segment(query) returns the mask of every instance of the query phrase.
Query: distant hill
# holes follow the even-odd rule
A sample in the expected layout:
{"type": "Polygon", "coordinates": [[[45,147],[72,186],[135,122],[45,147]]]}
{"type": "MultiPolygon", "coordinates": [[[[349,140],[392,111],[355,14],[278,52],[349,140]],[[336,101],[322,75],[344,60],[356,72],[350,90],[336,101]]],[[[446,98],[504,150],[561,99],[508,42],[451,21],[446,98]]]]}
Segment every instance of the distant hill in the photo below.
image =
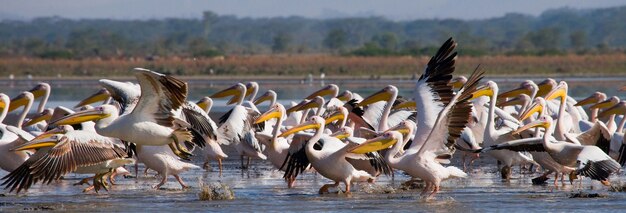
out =
{"type": "Polygon", "coordinates": [[[221,54],[306,53],[369,54],[407,54],[416,55],[429,54],[431,49],[452,35],[460,44],[461,52],[470,55],[499,54],[557,54],[565,52],[592,53],[607,51],[623,51],[626,46],[626,6],[610,8],[579,10],[564,8],[546,11],[538,17],[520,14],[508,14],[502,17],[480,20],[436,19],[424,19],[409,21],[393,21],[380,17],[320,19],[313,19],[298,17],[262,18],[241,18],[233,16],[221,16],[206,11],[202,19],[126,20],[93,19],[73,20],[57,17],[38,18],[30,21],[20,21],[6,20],[0,21],[0,56],[32,56],[60,58],[144,56],[149,55],[213,56],[221,54]]]}

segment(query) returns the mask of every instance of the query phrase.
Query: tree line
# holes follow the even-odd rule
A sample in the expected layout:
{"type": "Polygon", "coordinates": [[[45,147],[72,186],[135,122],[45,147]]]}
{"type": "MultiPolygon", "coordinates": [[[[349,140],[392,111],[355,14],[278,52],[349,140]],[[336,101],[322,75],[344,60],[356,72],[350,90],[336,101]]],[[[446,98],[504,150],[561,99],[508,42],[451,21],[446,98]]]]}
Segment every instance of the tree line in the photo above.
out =
{"type": "Polygon", "coordinates": [[[565,8],[545,11],[539,17],[512,13],[500,17],[478,20],[440,19],[424,19],[408,21],[393,21],[382,17],[313,19],[294,16],[270,18],[243,18],[206,11],[200,19],[181,19],[175,18],[156,20],[66,19],[61,17],[44,17],[26,21],[10,20],[0,21],[0,57],[26,56],[31,57],[76,59],[98,57],[104,58],[159,57],[211,57],[223,55],[280,54],[307,54],[316,53],[367,56],[428,55],[443,41],[452,35],[459,43],[460,54],[477,56],[486,55],[547,55],[573,53],[578,54],[592,54],[612,52],[624,52],[626,44],[626,6],[609,8],[580,10],[565,8]]]}

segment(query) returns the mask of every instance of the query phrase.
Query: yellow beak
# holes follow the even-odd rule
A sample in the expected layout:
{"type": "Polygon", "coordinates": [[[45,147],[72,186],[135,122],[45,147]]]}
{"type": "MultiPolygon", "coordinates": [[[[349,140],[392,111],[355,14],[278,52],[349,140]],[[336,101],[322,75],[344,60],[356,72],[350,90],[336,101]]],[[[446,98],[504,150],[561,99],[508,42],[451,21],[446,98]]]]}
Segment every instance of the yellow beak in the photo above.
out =
{"type": "Polygon", "coordinates": [[[531,116],[535,113],[537,112],[537,113],[541,114],[543,110],[543,106],[540,104],[534,103],[531,107],[526,110],[520,115],[519,120],[522,121],[529,118],[531,116]]]}
{"type": "Polygon", "coordinates": [[[300,131],[302,131],[310,129],[318,129],[322,126],[320,124],[312,122],[313,121],[309,121],[293,127],[282,133],[277,137],[285,137],[300,131]]]}
{"type": "MultiPolygon", "coordinates": [[[[514,98],[504,102],[498,102],[497,105],[499,107],[509,106],[518,105],[522,105],[523,103],[522,99],[518,98],[514,98]]],[[[500,96],[497,97],[500,98],[500,96]]]]}
{"type": "Polygon", "coordinates": [[[363,154],[371,152],[373,152],[391,147],[393,145],[399,141],[396,138],[390,137],[384,135],[366,141],[350,150],[351,153],[359,154],[363,154]]]}
{"type": "Polygon", "coordinates": [[[537,120],[519,128],[511,133],[513,135],[515,135],[521,133],[521,132],[530,128],[537,127],[542,127],[546,129],[549,128],[549,123],[539,120],[537,120]]]}
{"type": "Polygon", "coordinates": [[[257,105],[258,105],[266,101],[268,101],[272,100],[273,96],[272,93],[266,92],[266,93],[259,97],[255,100],[254,99],[254,104],[257,105]]]}
{"type": "Polygon", "coordinates": [[[312,99],[316,97],[316,96],[320,96],[321,97],[334,94],[334,87],[330,85],[329,85],[311,94],[304,99],[312,99]]]}
{"type": "Polygon", "coordinates": [[[271,110],[266,112],[257,118],[254,123],[257,124],[268,120],[274,118],[280,119],[282,117],[282,113],[276,109],[275,108],[271,110]]]}
{"type": "Polygon", "coordinates": [[[392,107],[393,110],[404,109],[416,110],[417,109],[416,102],[414,101],[406,101],[401,103],[400,103],[392,107]]]}
{"type": "Polygon", "coordinates": [[[82,123],[87,121],[91,121],[98,120],[111,116],[110,115],[103,112],[96,108],[96,109],[85,110],[68,115],[57,120],[52,122],[51,125],[70,125],[82,123]]]}
{"type": "Polygon", "coordinates": [[[308,101],[306,100],[304,100],[302,101],[296,105],[291,107],[285,111],[287,112],[285,113],[289,113],[287,114],[297,111],[299,111],[301,106],[302,106],[308,103],[308,101]]]}
{"type": "Polygon", "coordinates": [[[0,100],[0,110],[4,109],[7,105],[7,103],[4,103],[6,102],[0,100]]]}
{"type": "Polygon", "coordinates": [[[565,101],[566,100],[567,92],[564,87],[558,87],[556,88],[546,95],[545,100],[547,101],[552,100],[558,97],[561,97],[561,101],[565,101]]]}
{"type": "Polygon", "coordinates": [[[228,88],[218,92],[210,96],[212,98],[223,98],[229,96],[235,96],[244,95],[236,88],[240,87],[240,83],[235,85],[228,88]]]}
{"type": "Polygon", "coordinates": [[[38,87],[33,89],[28,92],[31,92],[32,93],[34,98],[36,99],[45,95],[45,89],[43,87],[39,87],[38,85],[38,87]]]}
{"type": "Polygon", "coordinates": [[[614,114],[625,115],[626,115],[626,102],[623,101],[618,104],[608,109],[603,111],[598,114],[598,117],[603,118],[607,117],[614,114]]]}
{"type": "Polygon", "coordinates": [[[626,86],[622,86],[619,90],[620,91],[626,91],[626,86]]]}
{"type": "Polygon", "coordinates": [[[597,103],[599,101],[600,101],[597,96],[593,95],[589,97],[579,101],[574,105],[577,106],[582,106],[590,104],[597,103]]]}
{"type": "Polygon", "coordinates": [[[321,106],[318,102],[314,101],[315,99],[308,101],[307,103],[299,107],[298,110],[299,111],[308,109],[317,108],[321,107],[321,106]]]}
{"type": "Polygon", "coordinates": [[[492,97],[494,94],[493,89],[487,86],[483,86],[485,87],[480,88],[476,91],[473,93],[472,94],[472,98],[471,96],[470,100],[483,96],[492,97]]]}
{"type": "Polygon", "coordinates": [[[498,99],[504,98],[508,98],[515,97],[521,94],[523,94],[530,95],[530,91],[526,88],[524,87],[520,87],[500,94],[498,94],[498,99]]]}
{"type": "Polygon", "coordinates": [[[22,106],[26,105],[29,101],[27,96],[23,95],[20,95],[14,99],[10,102],[8,111],[11,112],[17,109],[22,106]]]}
{"type": "Polygon", "coordinates": [[[344,115],[341,111],[337,111],[329,116],[329,117],[325,119],[325,124],[327,125],[333,122],[338,120],[342,120],[346,118],[345,117],[344,115]]]}
{"type": "Polygon", "coordinates": [[[52,114],[46,111],[44,111],[26,123],[25,126],[30,126],[41,121],[47,121],[52,118],[52,114]]]}
{"type": "Polygon", "coordinates": [[[105,88],[101,89],[97,92],[86,98],[80,102],[75,106],[75,108],[86,105],[101,101],[103,101],[112,96],[110,94],[105,88]]]}
{"type": "Polygon", "coordinates": [[[384,132],[396,131],[399,132],[404,136],[407,137],[410,132],[410,130],[408,126],[404,125],[401,124],[391,128],[384,132]]]}
{"type": "Polygon", "coordinates": [[[617,103],[611,97],[611,99],[606,100],[602,102],[594,104],[595,105],[590,106],[590,109],[597,109],[595,108],[601,109],[608,108],[613,106],[617,103]]]}
{"type": "Polygon", "coordinates": [[[30,141],[13,149],[13,151],[19,151],[49,147],[54,146],[58,143],[58,139],[63,135],[57,134],[50,134],[40,138],[36,138],[30,141]]]}
{"type": "Polygon", "coordinates": [[[359,105],[357,106],[366,106],[370,104],[375,103],[379,101],[386,101],[390,99],[391,98],[391,94],[385,90],[382,90],[366,98],[357,104],[359,105]]]}
{"type": "Polygon", "coordinates": [[[351,97],[353,96],[351,92],[347,90],[345,91],[338,96],[336,98],[343,102],[346,102],[353,98],[351,97]]]}
{"type": "Polygon", "coordinates": [[[461,81],[460,78],[457,78],[453,79],[453,80],[449,82],[449,86],[450,84],[453,88],[454,89],[460,89],[464,84],[465,83],[461,81]]]}
{"type": "Polygon", "coordinates": [[[207,109],[208,105],[208,103],[201,101],[199,102],[197,102],[196,105],[200,108],[204,110],[207,109]]]}

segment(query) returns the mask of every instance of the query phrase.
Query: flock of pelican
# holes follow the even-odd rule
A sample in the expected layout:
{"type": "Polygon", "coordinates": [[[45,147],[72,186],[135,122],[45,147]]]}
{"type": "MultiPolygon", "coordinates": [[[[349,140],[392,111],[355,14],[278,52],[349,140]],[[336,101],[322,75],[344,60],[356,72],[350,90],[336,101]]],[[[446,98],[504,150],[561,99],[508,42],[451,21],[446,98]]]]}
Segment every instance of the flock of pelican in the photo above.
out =
{"type": "Polygon", "coordinates": [[[626,102],[597,91],[585,100],[577,101],[568,96],[568,84],[548,79],[538,84],[526,80],[516,89],[501,93],[494,81],[481,82],[484,73],[478,66],[469,77],[453,77],[456,61],[455,42],[449,38],[430,60],[415,86],[413,101],[398,95],[398,89],[391,85],[365,98],[346,89],[341,94],[338,86],[331,84],[287,107],[278,102],[276,92],[269,90],[257,98],[260,86],[255,82],[239,83],[193,103],[187,100],[187,83],[176,78],[141,68],[133,70],[139,84],[102,79],[98,82],[103,88],[71,109],[65,107],[45,108],[51,87],[43,82],[11,99],[0,92],[0,168],[10,173],[1,179],[5,189],[19,193],[39,182],[49,184],[70,173],[93,174],[78,184],[92,183],[85,190],[108,190],[118,174],[128,174],[125,165],[140,163],[157,172],[163,178],[154,188],[158,188],[167,182],[169,175],[174,176],[183,188],[187,187],[179,175],[190,169],[201,168],[189,161],[194,150],[204,157],[204,168],[208,169],[211,160],[218,161],[220,176],[222,172],[222,160],[230,157],[222,150],[222,146],[233,146],[239,155],[242,169],[249,167],[251,158],[267,160],[278,170],[283,171],[287,187],[294,187],[298,176],[304,172],[315,172],[332,181],[319,189],[320,194],[345,183],[345,192],[350,193],[353,182],[373,182],[381,175],[391,175],[397,169],[426,184],[420,196],[431,197],[440,191],[440,182],[452,178],[465,178],[472,162],[482,153],[495,159],[502,178],[510,180],[513,166],[534,171],[542,168],[543,174],[533,179],[533,183],[542,184],[553,172],[555,185],[566,176],[572,181],[583,175],[608,186],[610,176],[618,171],[626,161],[626,148],[624,141],[626,102]],[[234,104],[233,108],[215,121],[208,115],[216,98],[230,98],[228,104],[234,104]],[[448,165],[457,149],[463,157],[463,169],[448,165]],[[262,113],[257,106],[269,101],[269,109],[262,113]],[[33,103],[40,98],[39,105],[35,113],[29,113],[33,103]],[[590,104],[588,115],[582,107],[590,104]],[[20,113],[9,113],[22,108],[20,113]]]}

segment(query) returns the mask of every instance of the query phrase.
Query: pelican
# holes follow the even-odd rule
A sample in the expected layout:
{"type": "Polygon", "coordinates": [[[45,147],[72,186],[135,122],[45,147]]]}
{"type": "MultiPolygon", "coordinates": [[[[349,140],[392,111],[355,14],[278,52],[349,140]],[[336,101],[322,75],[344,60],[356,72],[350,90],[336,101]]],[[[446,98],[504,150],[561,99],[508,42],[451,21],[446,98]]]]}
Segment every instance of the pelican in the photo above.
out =
{"type": "Polygon", "coordinates": [[[81,172],[96,173],[93,183],[94,188],[97,192],[101,187],[108,190],[104,177],[109,174],[116,168],[131,162],[123,158],[127,155],[124,149],[116,144],[109,138],[98,135],[88,131],[75,130],[62,134],[47,134],[37,139],[31,141],[16,148],[16,151],[39,148],[40,149],[18,168],[4,177],[2,185],[6,188],[10,188],[10,192],[16,190],[16,194],[22,190],[26,190],[39,181],[48,184],[53,180],[57,180],[62,176],[70,172],[81,172]]]}
{"type": "MultiPolygon", "coordinates": [[[[590,104],[595,104],[599,103],[603,101],[607,98],[606,94],[601,92],[597,91],[590,96],[582,100],[578,101],[575,105],[576,106],[584,106],[590,104]]],[[[591,115],[589,121],[590,122],[594,122],[597,120],[598,110],[600,110],[596,108],[589,111],[591,111],[591,115]]]]}
{"type": "MultiPolygon", "coordinates": [[[[611,152],[609,154],[619,163],[623,166],[626,162],[626,145],[624,142],[624,126],[626,123],[626,116],[624,116],[621,120],[616,130],[613,134],[611,138],[610,147],[611,152]]],[[[598,116],[600,118],[606,117],[617,114],[622,115],[626,115],[626,105],[626,101],[621,101],[621,102],[599,113],[598,116]]]]}
{"type": "Polygon", "coordinates": [[[138,161],[142,162],[148,169],[155,170],[159,174],[161,178],[161,182],[160,182],[152,188],[158,189],[167,183],[168,177],[170,175],[174,176],[179,183],[183,189],[188,188],[180,176],[180,174],[191,169],[197,169],[201,168],[193,164],[181,161],[176,157],[172,151],[165,146],[149,146],[137,145],[137,157],[138,161]]]}
{"type": "MultiPolygon", "coordinates": [[[[20,107],[26,105],[30,102],[31,105],[38,98],[43,97],[39,103],[37,110],[33,113],[28,113],[26,117],[30,118],[35,115],[43,112],[50,95],[50,88],[49,84],[41,82],[34,87],[30,90],[25,92],[31,93],[31,96],[25,96],[22,93],[11,100],[11,104],[9,110],[11,112],[20,107]]],[[[16,126],[20,120],[18,119],[21,117],[20,114],[14,115],[16,114],[12,114],[7,117],[5,123],[16,126]]],[[[45,124],[43,124],[38,127],[45,126],[45,124]]]]}
{"type": "Polygon", "coordinates": [[[29,155],[26,151],[12,151],[15,147],[27,141],[32,140],[33,137],[22,131],[18,128],[13,126],[9,126],[2,123],[6,116],[8,112],[10,101],[8,96],[0,92],[0,110],[1,108],[0,117],[0,169],[10,172],[14,171],[17,168],[24,162],[28,159],[29,155]]]}
{"type": "Polygon", "coordinates": [[[242,169],[248,168],[251,157],[256,157],[264,160],[268,158],[262,153],[261,147],[255,136],[255,129],[262,131],[265,124],[258,124],[253,126],[253,122],[260,114],[259,112],[253,109],[242,106],[246,92],[246,88],[243,84],[239,83],[233,86],[218,92],[212,95],[211,98],[220,98],[233,95],[236,105],[228,112],[222,116],[219,120],[220,125],[217,132],[217,143],[226,145],[233,144],[237,150],[241,157],[241,163],[242,169]],[[248,156],[248,163],[244,166],[244,156],[248,156]]]}
{"type": "Polygon", "coordinates": [[[209,160],[214,160],[218,161],[219,173],[222,174],[223,167],[222,164],[222,159],[229,157],[223,151],[219,144],[216,140],[216,136],[213,132],[217,130],[217,126],[215,123],[208,115],[212,107],[213,103],[212,99],[208,97],[204,97],[196,103],[196,106],[203,110],[205,113],[203,114],[210,125],[211,133],[208,137],[205,138],[206,143],[206,147],[204,147],[203,151],[205,155],[205,160],[203,166],[204,169],[209,169],[209,160]]]}
{"type": "MultiPolygon", "coordinates": [[[[335,182],[334,184],[325,184],[319,190],[320,194],[328,193],[328,187],[337,187],[341,181],[344,183],[346,188],[345,193],[350,194],[351,182],[356,181],[362,182],[374,178],[365,171],[355,169],[345,158],[368,159],[365,155],[353,155],[349,151],[358,144],[345,144],[337,138],[322,133],[325,125],[325,120],[318,116],[313,116],[308,121],[294,127],[282,133],[279,137],[284,137],[308,129],[314,129],[315,132],[311,138],[305,141],[301,140],[296,140],[292,141],[289,151],[289,156],[285,163],[287,164],[287,170],[290,171],[289,167],[300,167],[293,171],[303,171],[309,164],[321,175],[335,182]],[[321,150],[314,148],[318,141],[322,144],[321,150]]],[[[286,177],[291,175],[288,171],[286,177]]]]}
{"type": "MultiPolygon", "coordinates": [[[[193,141],[193,135],[198,133],[206,135],[210,131],[203,127],[209,126],[203,118],[196,113],[184,114],[191,111],[184,108],[187,91],[187,84],[181,80],[145,69],[135,67],[135,75],[140,83],[141,95],[137,103],[131,113],[120,115],[120,109],[112,105],[104,105],[69,115],[54,122],[56,125],[80,123],[86,121],[96,121],[96,132],[104,136],[117,138],[140,145],[149,145],[153,146],[168,145],[177,156],[185,159],[192,155],[179,144],[185,141],[193,141]],[[194,130],[193,123],[202,123],[200,130],[194,130]],[[181,110],[185,117],[194,121],[187,122],[180,118],[181,110]]],[[[199,136],[197,143],[202,146],[205,142],[199,136]]]]}
{"type": "Polygon", "coordinates": [[[393,104],[396,100],[398,93],[398,89],[392,85],[388,85],[388,86],[366,98],[357,105],[364,106],[381,101],[384,101],[385,105],[381,114],[373,125],[375,126],[375,130],[381,132],[386,130],[390,127],[395,126],[401,122],[409,118],[414,112],[401,110],[396,112],[391,116],[390,115],[393,104]]]}
{"type": "Polygon", "coordinates": [[[549,126],[553,124],[553,119],[549,116],[544,115],[535,121],[521,127],[513,132],[515,134],[527,129],[534,127],[541,127],[545,129],[545,133],[542,140],[535,140],[531,141],[517,140],[491,146],[490,149],[507,149],[516,150],[539,151],[546,151],[557,162],[565,166],[572,167],[576,169],[571,175],[579,174],[600,181],[603,185],[607,186],[611,184],[608,180],[609,175],[616,172],[620,169],[620,164],[611,158],[599,148],[595,146],[573,144],[568,142],[555,140],[550,137],[554,131],[549,126]]]}

